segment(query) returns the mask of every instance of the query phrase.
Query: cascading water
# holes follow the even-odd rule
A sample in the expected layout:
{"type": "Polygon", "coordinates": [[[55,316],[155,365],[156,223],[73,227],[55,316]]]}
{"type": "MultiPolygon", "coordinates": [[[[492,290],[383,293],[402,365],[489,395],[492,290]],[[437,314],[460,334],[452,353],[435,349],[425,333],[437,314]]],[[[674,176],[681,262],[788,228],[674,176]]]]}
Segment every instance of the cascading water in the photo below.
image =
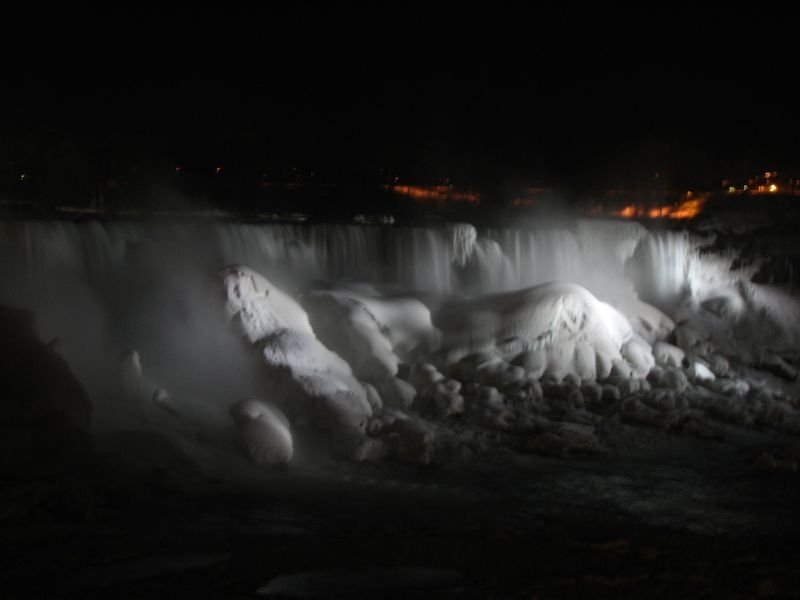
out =
{"type": "Polygon", "coordinates": [[[684,296],[690,293],[691,283],[689,278],[690,262],[693,250],[688,234],[684,232],[673,233],[661,232],[652,232],[636,248],[629,266],[629,274],[642,299],[666,309],[672,309],[680,303],[684,296]]]}

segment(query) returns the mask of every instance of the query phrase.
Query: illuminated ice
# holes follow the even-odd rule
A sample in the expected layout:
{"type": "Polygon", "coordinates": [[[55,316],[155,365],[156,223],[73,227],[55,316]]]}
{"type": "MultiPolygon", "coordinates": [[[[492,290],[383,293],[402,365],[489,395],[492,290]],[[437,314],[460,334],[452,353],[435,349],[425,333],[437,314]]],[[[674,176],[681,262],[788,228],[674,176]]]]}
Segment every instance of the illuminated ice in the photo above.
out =
{"type": "MultiPolygon", "coordinates": [[[[608,304],[600,301],[584,288],[576,284],[556,282],[507,293],[490,295],[447,304],[435,315],[435,324],[442,330],[442,344],[451,354],[464,356],[477,352],[498,352],[519,363],[535,377],[548,377],[560,381],[571,374],[579,381],[607,377],[616,363],[626,376],[630,372],[646,375],[653,363],[650,346],[636,334],[625,317],[608,304]]],[[[477,371],[487,367],[476,366],[477,371]]]]}
{"type": "MultiPolygon", "coordinates": [[[[351,458],[431,461],[454,430],[503,432],[525,439],[525,448],[558,454],[591,443],[591,432],[571,441],[560,422],[588,428],[610,415],[640,426],[676,429],[701,437],[716,435],[710,423],[740,424],[790,429],[798,427],[796,402],[800,339],[800,301],[791,287],[752,283],[758,261],[735,250],[718,250],[711,235],[664,229],[653,231],[631,221],[565,220],[496,230],[459,222],[441,227],[208,223],[202,226],[127,222],[5,221],[0,226],[8,250],[0,258],[4,285],[0,300],[38,311],[44,340],[57,338],[66,356],[99,405],[122,399],[121,421],[167,428],[202,413],[219,439],[244,441],[255,459],[273,463],[270,443],[258,442],[259,417],[244,429],[225,413],[246,398],[261,398],[285,412],[297,445],[306,431],[320,431],[351,458]],[[224,264],[248,264],[222,269],[222,285],[213,275],[224,264]],[[137,347],[119,363],[122,350],[137,347]],[[226,324],[225,311],[239,336],[226,324]]],[[[282,439],[275,428],[262,431],[270,439],[282,439]]]]}

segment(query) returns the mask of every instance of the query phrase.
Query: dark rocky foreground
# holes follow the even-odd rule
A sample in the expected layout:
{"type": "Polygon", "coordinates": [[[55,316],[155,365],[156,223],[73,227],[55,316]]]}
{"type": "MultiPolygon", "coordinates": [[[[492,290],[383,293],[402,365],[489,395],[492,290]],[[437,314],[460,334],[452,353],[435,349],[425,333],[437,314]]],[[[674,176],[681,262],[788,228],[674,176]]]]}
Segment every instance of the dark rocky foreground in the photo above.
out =
{"type": "Polygon", "coordinates": [[[362,465],[300,454],[286,471],[262,472],[241,460],[235,473],[201,468],[162,435],[145,431],[89,436],[89,401],[54,349],[36,340],[24,313],[4,312],[3,380],[4,384],[3,455],[0,472],[0,598],[117,598],[188,597],[229,598],[266,597],[384,598],[755,597],[797,597],[800,586],[800,522],[797,518],[800,478],[796,470],[797,440],[772,431],[728,426],[710,440],[610,420],[598,433],[604,452],[556,458],[519,453],[497,444],[474,456],[421,468],[394,464],[362,465]],[[783,460],[780,465],[759,459],[764,450],[783,460]]]}
{"type": "MultiPolygon", "coordinates": [[[[367,467],[331,462],[312,468],[297,466],[246,485],[206,477],[176,456],[170,446],[138,434],[126,440],[99,441],[91,458],[73,465],[4,481],[0,514],[3,597],[13,598],[110,597],[253,597],[271,581],[272,597],[455,597],[480,598],[647,597],[796,597],[800,584],[800,526],[797,518],[800,478],[796,472],[754,470],[752,464],[762,447],[779,448],[782,440],[751,436],[748,440],[696,442],[658,432],[647,444],[652,449],[613,456],[550,458],[505,453],[455,468],[367,467]]],[[[627,431],[635,446],[642,430],[627,431]]]]}

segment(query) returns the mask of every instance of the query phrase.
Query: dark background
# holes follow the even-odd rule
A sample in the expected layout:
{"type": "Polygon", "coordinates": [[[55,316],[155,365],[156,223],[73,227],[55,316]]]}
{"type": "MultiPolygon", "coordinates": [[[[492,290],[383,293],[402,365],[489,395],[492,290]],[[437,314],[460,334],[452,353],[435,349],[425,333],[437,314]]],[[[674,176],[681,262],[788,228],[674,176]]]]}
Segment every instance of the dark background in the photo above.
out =
{"type": "Polygon", "coordinates": [[[95,9],[5,11],[4,91],[0,100],[0,162],[6,182],[26,174],[29,184],[53,192],[134,180],[167,181],[179,166],[201,189],[219,165],[222,175],[249,181],[354,184],[446,182],[489,189],[506,184],[601,190],[648,184],[656,175],[667,187],[717,189],[724,178],[745,178],[772,169],[788,176],[800,174],[800,164],[792,20],[776,8],[698,11],[660,4],[641,8],[561,6],[469,7],[455,3],[366,5],[269,4],[256,8],[208,7],[151,8],[144,5],[95,9]]]}

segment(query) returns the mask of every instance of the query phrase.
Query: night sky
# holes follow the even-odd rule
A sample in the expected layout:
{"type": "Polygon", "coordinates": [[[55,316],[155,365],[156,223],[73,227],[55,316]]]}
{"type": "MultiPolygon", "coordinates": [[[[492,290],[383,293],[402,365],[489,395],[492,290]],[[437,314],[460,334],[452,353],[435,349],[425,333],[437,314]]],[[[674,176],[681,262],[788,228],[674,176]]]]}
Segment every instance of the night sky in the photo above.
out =
{"type": "Polygon", "coordinates": [[[408,181],[432,181],[446,177],[465,185],[511,181],[606,188],[649,180],[656,171],[673,184],[716,182],[723,176],[744,177],[770,169],[800,174],[800,141],[794,87],[797,73],[771,60],[773,38],[758,36],[778,20],[768,11],[719,18],[665,7],[577,17],[568,10],[543,9],[535,19],[525,10],[467,9],[457,4],[442,4],[435,10],[401,4],[363,9],[350,5],[323,8],[300,2],[292,6],[231,11],[224,7],[150,12],[142,6],[83,15],[11,15],[15,36],[3,42],[6,56],[0,150],[3,163],[43,169],[60,153],[75,155],[101,173],[112,173],[131,164],[207,169],[216,164],[274,174],[297,168],[326,181],[370,181],[379,174],[398,174],[408,181]]]}

